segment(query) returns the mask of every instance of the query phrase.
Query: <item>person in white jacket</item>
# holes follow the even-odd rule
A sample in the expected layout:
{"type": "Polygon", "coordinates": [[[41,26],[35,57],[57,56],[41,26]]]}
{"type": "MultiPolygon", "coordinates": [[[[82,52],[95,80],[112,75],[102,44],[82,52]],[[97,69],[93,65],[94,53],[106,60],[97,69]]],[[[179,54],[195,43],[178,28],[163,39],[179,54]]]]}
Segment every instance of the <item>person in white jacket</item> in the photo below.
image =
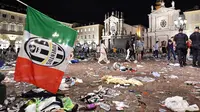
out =
{"type": "Polygon", "coordinates": [[[100,57],[98,61],[99,64],[102,64],[99,62],[104,61],[107,63],[107,64],[111,62],[107,59],[106,47],[103,40],[101,41],[100,50],[100,57]]]}

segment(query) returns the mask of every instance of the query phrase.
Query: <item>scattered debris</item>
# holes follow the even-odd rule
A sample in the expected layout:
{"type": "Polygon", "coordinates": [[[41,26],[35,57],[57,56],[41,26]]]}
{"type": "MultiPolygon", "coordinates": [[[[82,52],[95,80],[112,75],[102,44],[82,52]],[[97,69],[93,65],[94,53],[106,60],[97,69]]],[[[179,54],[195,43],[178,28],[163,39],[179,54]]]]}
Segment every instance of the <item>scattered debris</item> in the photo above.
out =
{"type": "Polygon", "coordinates": [[[193,111],[199,111],[199,109],[197,105],[195,104],[196,105],[191,105],[189,106],[188,102],[185,100],[183,100],[183,97],[177,96],[173,96],[175,97],[171,97],[167,98],[164,102],[164,105],[168,108],[174,111],[178,112],[193,111]]]}
{"type": "Polygon", "coordinates": [[[160,77],[160,74],[157,72],[152,72],[152,75],[155,77],[160,77]]]}
{"type": "Polygon", "coordinates": [[[116,101],[112,101],[116,106],[116,110],[120,111],[123,110],[125,109],[123,108],[128,108],[130,107],[123,102],[116,101]]]}
{"type": "Polygon", "coordinates": [[[150,77],[144,76],[146,77],[133,77],[134,79],[139,80],[143,82],[154,82],[155,80],[155,79],[150,77]]]}

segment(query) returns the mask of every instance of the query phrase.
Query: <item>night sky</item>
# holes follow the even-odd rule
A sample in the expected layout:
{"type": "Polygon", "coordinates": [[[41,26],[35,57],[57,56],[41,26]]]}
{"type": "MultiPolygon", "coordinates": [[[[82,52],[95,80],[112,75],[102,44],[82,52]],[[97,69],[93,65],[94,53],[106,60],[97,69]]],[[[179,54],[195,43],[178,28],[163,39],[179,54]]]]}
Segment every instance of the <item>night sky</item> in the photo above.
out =
{"type": "MultiPolygon", "coordinates": [[[[124,13],[125,23],[130,24],[130,25],[141,24],[148,27],[148,18],[147,14],[149,14],[151,10],[151,5],[155,5],[156,0],[21,0],[34,8],[51,17],[57,20],[72,23],[77,22],[75,23],[87,24],[95,22],[93,23],[98,23],[103,24],[104,19],[105,17],[105,13],[115,11],[119,11],[124,13]]],[[[200,0],[174,0],[175,2],[176,9],[180,9],[183,11],[190,9],[191,9],[196,5],[200,5],[200,0]]],[[[20,12],[25,13],[25,11],[21,10],[19,10],[20,8],[25,9],[25,6],[22,5],[14,0],[0,0],[1,2],[0,3],[10,5],[7,7],[0,7],[2,8],[20,12]],[[18,7],[17,9],[14,7],[18,7]]],[[[173,0],[165,0],[166,7],[171,6],[171,1],[173,0]]]]}

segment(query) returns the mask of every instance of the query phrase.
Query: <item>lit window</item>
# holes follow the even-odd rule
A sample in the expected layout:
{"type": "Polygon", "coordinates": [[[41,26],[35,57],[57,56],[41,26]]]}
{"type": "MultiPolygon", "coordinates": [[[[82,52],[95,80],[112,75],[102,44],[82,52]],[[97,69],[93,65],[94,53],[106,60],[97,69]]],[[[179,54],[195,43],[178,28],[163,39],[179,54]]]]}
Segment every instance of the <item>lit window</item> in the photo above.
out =
{"type": "Polygon", "coordinates": [[[90,28],[87,30],[90,31],[90,28]]]}
{"type": "Polygon", "coordinates": [[[11,19],[15,19],[15,18],[12,14],[11,19]]]}
{"type": "Polygon", "coordinates": [[[92,30],[94,31],[94,27],[92,30]]]}
{"type": "Polygon", "coordinates": [[[4,19],[5,18],[8,16],[5,14],[2,15],[4,19]]]}
{"type": "Polygon", "coordinates": [[[82,28],[81,31],[82,33],[82,28]]]}
{"type": "Polygon", "coordinates": [[[79,32],[79,30],[76,31],[79,32]]]}
{"type": "Polygon", "coordinates": [[[85,33],[87,31],[85,28],[85,33]]]}

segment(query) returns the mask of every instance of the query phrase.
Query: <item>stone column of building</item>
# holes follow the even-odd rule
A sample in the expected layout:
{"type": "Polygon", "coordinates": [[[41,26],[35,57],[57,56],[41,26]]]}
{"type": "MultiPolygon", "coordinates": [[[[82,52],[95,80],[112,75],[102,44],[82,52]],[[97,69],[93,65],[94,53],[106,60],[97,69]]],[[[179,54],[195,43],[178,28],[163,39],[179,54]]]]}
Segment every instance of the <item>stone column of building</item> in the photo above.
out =
{"type": "Polygon", "coordinates": [[[120,35],[124,34],[123,33],[123,21],[124,23],[123,17],[123,13],[121,11],[121,17],[119,21],[120,21],[120,35]]]}
{"type": "Polygon", "coordinates": [[[109,19],[108,22],[109,20],[107,30],[107,35],[110,35],[110,17],[109,19]]]}
{"type": "MultiPolygon", "coordinates": [[[[119,21],[118,19],[117,26],[117,35],[121,34],[120,33],[120,19],[119,21]]],[[[118,15],[117,18],[119,19],[120,17],[120,13],[118,11],[118,15]]]]}
{"type": "Polygon", "coordinates": [[[109,42],[108,38],[106,38],[104,39],[105,43],[105,45],[108,49],[109,45],[109,44],[108,40],[109,42]]]}

